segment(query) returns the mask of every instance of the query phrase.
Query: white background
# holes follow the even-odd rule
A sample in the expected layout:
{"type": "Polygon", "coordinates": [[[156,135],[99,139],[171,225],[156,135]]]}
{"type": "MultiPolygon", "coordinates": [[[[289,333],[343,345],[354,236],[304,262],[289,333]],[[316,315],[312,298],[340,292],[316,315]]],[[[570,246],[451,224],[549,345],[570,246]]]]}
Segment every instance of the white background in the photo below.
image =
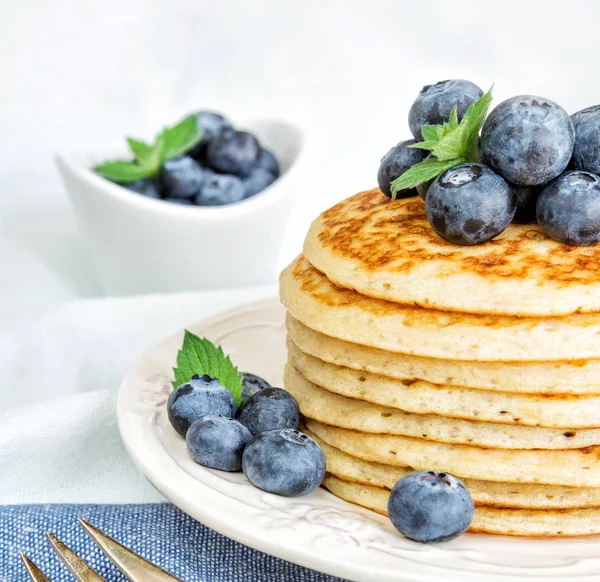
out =
{"type": "Polygon", "coordinates": [[[513,94],[531,93],[554,99],[570,111],[600,102],[598,22],[599,12],[596,1],[494,2],[365,0],[255,0],[251,1],[167,0],[4,0],[0,8],[0,304],[12,308],[100,294],[99,287],[52,161],[55,150],[121,146],[124,134],[150,138],[160,127],[197,108],[211,107],[239,119],[276,115],[298,122],[308,135],[307,163],[299,198],[283,247],[283,261],[297,253],[310,219],[320,210],[343,197],[374,184],[378,160],[395,142],[409,137],[406,112],[422,85],[448,78],[469,78],[486,90],[494,81],[496,102],[513,94]]]}

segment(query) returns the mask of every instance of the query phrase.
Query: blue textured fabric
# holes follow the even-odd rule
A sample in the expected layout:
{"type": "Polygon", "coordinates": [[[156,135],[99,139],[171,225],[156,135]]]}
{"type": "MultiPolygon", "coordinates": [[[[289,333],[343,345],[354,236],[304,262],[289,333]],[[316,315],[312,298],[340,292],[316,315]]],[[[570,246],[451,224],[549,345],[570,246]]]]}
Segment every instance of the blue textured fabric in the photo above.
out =
{"type": "Polygon", "coordinates": [[[54,582],[72,582],[72,577],[54,554],[44,536],[45,531],[51,531],[83,558],[100,574],[110,582],[127,580],[106,558],[77,523],[77,518],[82,517],[136,552],[187,582],[343,582],[336,578],[299,567],[236,543],[195,521],[170,503],[136,505],[36,505],[0,506],[0,582],[27,582],[29,578],[18,554],[22,549],[46,574],[54,582]]]}

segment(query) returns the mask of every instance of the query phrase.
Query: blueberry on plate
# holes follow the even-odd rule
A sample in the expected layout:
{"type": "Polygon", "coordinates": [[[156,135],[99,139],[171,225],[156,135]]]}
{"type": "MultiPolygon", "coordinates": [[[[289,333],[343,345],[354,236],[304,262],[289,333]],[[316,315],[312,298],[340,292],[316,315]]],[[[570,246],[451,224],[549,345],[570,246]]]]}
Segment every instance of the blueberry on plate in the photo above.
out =
{"type": "Polygon", "coordinates": [[[205,182],[200,191],[195,198],[195,203],[200,206],[213,206],[224,205],[238,202],[244,198],[245,194],[245,190],[244,185],[241,179],[233,175],[219,174],[215,173],[205,182]]]}
{"type": "Polygon", "coordinates": [[[225,133],[211,141],[208,147],[207,159],[212,168],[222,173],[240,175],[244,175],[257,165],[262,149],[258,141],[252,134],[242,131],[232,131],[225,133]]]}
{"type": "Polygon", "coordinates": [[[200,165],[193,159],[188,156],[179,156],[168,160],[164,163],[159,173],[159,181],[165,197],[184,198],[193,198],[199,192],[204,181],[204,172],[200,165]]]}
{"type": "Polygon", "coordinates": [[[457,106],[458,121],[460,121],[466,112],[469,106],[475,102],[483,95],[483,91],[475,84],[466,80],[447,80],[423,87],[409,112],[409,123],[410,129],[416,140],[422,140],[421,125],[437,125],[448,121],[453,107],[457,106]]]}
{"type": "Polygon", "coordinates": [[[585,109],[576,113],[571,116],[575,132],[575,138],[572,158],[573,166],[576,170],[580,170],[596,174],[600,174],[600,105],[596,105],[585,109]]]}
{"type": "Polygon", "coordinates": [[[540,185],[545,184],[563,172],[569,163],[573,151],[574,135],[573,123],[565,110],[550,100],[534,96],[524,95],[510,98],[494,108],[485,121],[481,133],[481,147],[485,163],[509,182],[518,185],[540,185]]]}
{"type": "MultiPolygon", "coordinates": [[[[381,160],[377,175],[377,179],[380,190],[388,197],[392,198],[391,182],[401,175],[413,165],[422,161],[427,157],[428,153],[424,150],[407,147],[417,142],[417,140],[412,139],[400,142],[388,151],[381,160]]],[[[397,192],[397,198],[405,198],[413,196],[417,194],[414,188],[397,192]]]]}
{"type": "Polygon", "coordinates": [[[578,246],[588,246],[600,242],[600,178],[593,174],[580,171],[571,171],[563,174],[545,187],[540,194],[537,203],[537,219],[544,232],[551,237],[566,244],[578,246]]]}
{"type": "Polygon", "coordinates": [[[194,206],[194,204],[193,200],[185,198],[167,197],[166,196],[163,200],[166,202],[168,202],[176,204],[190,206],[194,206]]]}
{"type": "Polygon", "coordinates": [[[513,219],[516,209],[515,194],[507,182],[483,164],[468,163],[451,168],[436,178],[428,190],[425,205],[428,220],[435,231],[444,239],[457,245],[474,245],[490,240],[504,231],[513,219]]]}
{"type": "Polygon", "coordinates": [[[270,388],[271,384],[269,383],[261,377],[251,373],[245,372],[241,373],[242,379],[242,402],[246,401],[253,395],[257,392],[266,388],[270,388]]]}
{"type": "Polygon", "coordinates": [[[123,184],[123,187],[129,190],[153,199],[159,199],[161,198],[159,190],[156,184],[153,180],[149,178],[145,178],[127,184],[123,184]]]}
{"type": "Polygon", "coordinates": [[[525,224],[536,222],[536,210],[537,200],[541,191],[541,186],[521,186],[511,185],[516,197],[516,212],[513,220],[518,223],[525,224]]]}
{"type": "Polygon", "coordinates": [[[388,513],[394,527],[402,534],[408,538],[418,542],[427,543],[449,541],[463,534],[470,526],[474,513],[474,505],[469,491],[462,482],[449,474],[430,471],[419,471],[408,474],[399,481],[391,491],[388,503],[388,513]]]}
{"type": "Polygon", "coordinates": [[[237,415],[238,420],[248,428],[253,435],[267,430],[288,428],[297,429],[299,422],[299,410],[297,402],[289,392],[280,388],[269,387],[258,391],[242,404],[237,415]]]}
{"type": "Polygon", "coordinates": [[[252,436],[246,427],[234,419],[220,415],[206,415],[191,424],[186,435],[186,444],[191,457],[197,463],[204,466],[225,471],[242,471],[242,455],[245,448],[252,436]]]}
{"type": "Polygon", "coordinates": [[[219,414],[229,417],[235,417],[236,407],[232,394],[216,379],[205,375],[199,378],[194,378],[176,388],[169,397],[167,405],[168,417],[174,429],[180,434],[184,436],[192,422],[208,414],[219,414]]]}
{"type": "Polygon", "coordinates": [[[280,176],[280,167],[278,162],[276,158],[272,152],[268,150],[263,148],[259,156],[258,163],[258,167],[262,168],[272,174],[276,178],[280,176]]]}
{"type": "Polygon", "coordinates": [[[248,198],[262,191],[275,182],[276,178],[270,171],[260,167],[256,167],[251,170],[247,176],[243,178],[243,183],[245,190],[244,198],[248,198]]]}
{"type": "Polygon", "coordinates": [[[233,129],[230,121],[220,114],[210,111],[200,111],[195,114],[197,126],[202,135],[200,142],[189,151],[188,155],[199,161],[205,161],[206,157],[206,152],[208,143],[225,132],[233,129]]]}
{"type": "Polygon", "coordinates": [[[262,432],[254,437],[247,446],[243,454],[243,460],[242,464],[244,473],[253,485],[265,491],[288,497],[293,497],[309,493],[319,487],[325,475],[325,457],[323,451],[315,441],[308,436],[296,430],[290,429],[278,429],[262,432]]]}

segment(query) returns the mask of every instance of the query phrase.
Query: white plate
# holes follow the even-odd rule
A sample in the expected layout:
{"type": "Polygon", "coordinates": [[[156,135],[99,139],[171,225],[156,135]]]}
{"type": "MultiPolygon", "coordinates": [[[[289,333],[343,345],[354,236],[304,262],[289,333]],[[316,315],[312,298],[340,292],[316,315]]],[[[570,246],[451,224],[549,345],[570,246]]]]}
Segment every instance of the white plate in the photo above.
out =
{"type": "MultiPolygon", "coordinates": [[[[133,461],[161,493],[188,514],[217,531],[244,544],[298,564],[357,582],[430,582],[436,580],[463,582],[513,581],[546,582],[554,580],[564,582],[600,581],[600,542],[598,537],[550,540],[513,538],[481,535],[466,535],[452,542],[439,545],[420,545],[405,539],[395,532],[386,518],[338,499],[323,489],[304,497],[289,499],[265,493],[251,486],[242,475],[209,470],[193,463],[187,453],[184,441],[171,427],[167,420],[165,404],[171,389],[172,370],[182,338],[180,334],[168,339],[144,356],[133,368],[122,383],[117,406],[118,421],[123,441],[133,461]]],[[[281,385],[286,352],[285,345],[284,311],[277,300],[273,299],[242,307],[191,327],[191,331],[220,343],[242,371],[250,371],[264,377],[274,385],[281,385]]]]}

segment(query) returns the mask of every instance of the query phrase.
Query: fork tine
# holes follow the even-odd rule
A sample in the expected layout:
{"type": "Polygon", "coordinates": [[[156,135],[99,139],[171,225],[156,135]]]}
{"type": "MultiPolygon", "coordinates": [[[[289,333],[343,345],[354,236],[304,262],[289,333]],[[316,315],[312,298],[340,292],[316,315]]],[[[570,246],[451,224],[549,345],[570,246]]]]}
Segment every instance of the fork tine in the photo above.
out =
{"type": "Polygon", "coordinates": [[[100,548],[123,573],[133,582],[184,582],[180,579],[175,577],[133,552],[86,521],[80,518],[79,522],[86,531],[100,548]]]}
{"type": "Polygon", "coordinates": [[[106,582],[104,578],[97,574],[89,565],[52,533],[47,532],[46,536],[51,545],[58,556],[74,577],[79,582],[106,582]]]}
{"type": "Polygon", "coordinates": [[[35,563],[28,558],[23,552],[20,552],[20,556],[25,566],[30,577],[33,582],[50,582],[50,581],[41,570],[37,567],[35,563]]]}

